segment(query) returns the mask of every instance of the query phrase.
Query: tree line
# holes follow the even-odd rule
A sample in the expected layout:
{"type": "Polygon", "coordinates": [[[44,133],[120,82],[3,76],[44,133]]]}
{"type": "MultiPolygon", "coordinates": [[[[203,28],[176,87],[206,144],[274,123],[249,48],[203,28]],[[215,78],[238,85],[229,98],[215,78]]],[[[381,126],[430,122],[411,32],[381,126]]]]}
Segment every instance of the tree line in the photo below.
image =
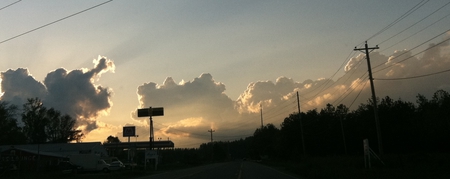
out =
{"type": "MultiPolygon", "coordinates": [[[[284,159],[291,159],[298,158],[303,154],[314,156],[337,155],[363,155],[363,140],[368,138],[371,149],[378,153],[378,141],[374,115],[374,109],[372,101],[368,100],[366,104],[361,104],[351,112],[348,107],[342,104],[335,106],[328,104],[320,110],[315,109],[304,112],[288,115],[278,129],[272,124],[268,124],[261,129],[256,129],[253,136],[247,139],[250,144],[249,155],[256,158],[263,156],[269,156],[284,159]],[[304,147],[302,140],[300,118],[302,121],[303,127],[304,147]]],[[[427,99],[424,95],[419,94],[416,98],[416,104],[399,99],[395,100],[387,96],[378,101],[378,110],[383,147],[384,152],[392,154],[409,153],[437,153],[450,151],[450,105],[450,94],[443,90],[438,90],[433,94],[431,99],[427,99]]]]}
{"type": "Polygon", "coordinates": [[[53,108],[48,108],[44,106],[42,101],[38,98],[29,98],[20,110],[17,106],[5,101],[0,101],[0,145],[21,144],[56,143],[67,143],[73,141],[81,141],[83,134],[81,130],[76,130],[76,119],[53,108]]]}
{"type": "MultiPolygon", "coordinates": [[[[264,159],[264,158],[297,161],[304,155],[311,156],[352,155],[363,155],[363,140],[368,138],[371,149],[378,153],[378,142],[373,103],[370,99],[365,103],[361,104],[353,111],[346,106],[342,104],[335,106],[328,104],[320,110],[314,109],[299,113],[293,113],[286,117],[279,127],[269,124],[255,130],[253,136],[234,141],[226,142],[203,143],[196,149],[187,149],[181,150],[186,161],[193,158],[197,161],[220,161],[239,158],[264,159]],[[300,119],[304,128],[301,128],[300,119]],[[302,129],[304,142],[302,142],[302,129]]],[[[399,99],[395,100],[387,96],[381,99],[377,99],[378,105],[378,111],[384,154],[442,153],[450,151],[450,94],[443,90],[438,90],[432,95],[431,99],[427,99],[424,95],[418,94],[414,103],[399,99]]]]}

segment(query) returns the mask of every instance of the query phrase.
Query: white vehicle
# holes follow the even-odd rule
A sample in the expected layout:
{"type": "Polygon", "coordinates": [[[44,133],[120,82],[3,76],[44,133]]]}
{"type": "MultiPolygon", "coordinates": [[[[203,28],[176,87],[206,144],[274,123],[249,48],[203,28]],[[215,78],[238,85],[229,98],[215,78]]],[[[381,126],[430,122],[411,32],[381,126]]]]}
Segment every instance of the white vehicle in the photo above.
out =
{"type": "Polygon", "coordinates": [[[83,171],[98,171],[109,172],[110,170],[110,165],[106,163],[103,159],[101,159],[99,155],[91,154],[76,154],[78,155],[73,155],[69,156],[70,162],[75,165],[81,166],[83,171]]]}
{"type": "Polygon", "coordinates": [[[125,168],[125,166],[121,161],[117,160],[112,162],[111,161],[109,169],[112,170],[121,170],[125,168]]]}

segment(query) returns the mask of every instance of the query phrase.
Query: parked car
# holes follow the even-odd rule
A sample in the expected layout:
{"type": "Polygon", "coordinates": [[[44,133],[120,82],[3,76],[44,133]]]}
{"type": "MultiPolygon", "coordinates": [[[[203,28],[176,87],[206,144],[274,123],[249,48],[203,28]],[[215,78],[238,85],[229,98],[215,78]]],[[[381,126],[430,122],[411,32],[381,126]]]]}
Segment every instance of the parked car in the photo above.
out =
{"type": "Polygon", "coordinates": [[[57,169],[62,172],[65,173],[76,173],[81,170],[82,170],[82,167],[77,165],[75,165],[71,163],[68,161],[62,161],[57,165],[57,169]]]}
{"type": "Polygon", "coordinates": [[[109,172],[110,170],[110,165],[106,163],[103,159],[101,159],[100,155],[94,154],[73,154],[75,155],[70,155],[69,158],[70,162],[83,168],[83,171],[98,171],[109,172]]]}
{"type": "Polygon", "coordinates": [[[109,169],[113,171],[114,170],[121,170],[125,168],[125,166],[122,162],[117,160],[118,161],[114,161],[110,163],[109,169]]]}

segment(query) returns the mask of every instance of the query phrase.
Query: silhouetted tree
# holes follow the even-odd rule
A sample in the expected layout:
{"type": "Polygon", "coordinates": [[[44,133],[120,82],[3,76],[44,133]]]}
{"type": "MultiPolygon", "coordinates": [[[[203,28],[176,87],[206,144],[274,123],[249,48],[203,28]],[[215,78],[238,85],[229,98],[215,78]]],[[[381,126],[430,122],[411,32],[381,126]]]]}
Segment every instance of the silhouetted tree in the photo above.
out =
{"type": "Polygon", "coordinates": [[[64,143],[72,141],[76,141],[79,142],[82,138],[84,136],[81,130],[75,130],[75,128],[76,120],[71,117],[72,116],[67,115],[63,115],[58,111],[52,108],[50,108],[47,112],[47,116],[49,120],[49,124],[46,127],[46,131],[48,139],[48,142],[55,143],[64,143]]]}
{"type": "Polygon", "coordinates": [[[17,120],[17,113],[18,109],[16,106],[4,101],[0,101],[0,145],[11,144],[21,144],[26,142],[25,136],[23,134],[20,127],[18,127],[17,120]]]}
{"type": "MultiPolygon", "coordinates": [[[[298,160],[298,159],[303,152],[302,150],[301,143],[300,117],[298,113],[294,114],[290,114],[289,117],[286,117],[280,126],[281,126],[280,133],[280,148],[279,153],[281,158],[285,159],[294,160],[298,160]]],[[[301,113],[302,116],[306,115],[303,113],[301,113]]]]}
{"type": "Polygon", "coordinates": [[[121,143],[120,139],[116,136],[109,135],[111,136],[108,136],[106,140],[105,139],[104,143],[121,143]]]}
{"type": "Polygon", "coordinates": [[[46,117],[47,111],[47,110],[43,105],[42,101],[40,99],[36,98],[29,98],[25,104],[23,106],[22,121],[24,124],[23,130],[25,135],[27,138],[28,143],[34,144],[41,143],[45,143],[47,139],[45,128],[45,127],[48,123],[48,118],[46,117]]]}
{"type": "Polygon", "coordinates": [[[278,153],[276,152],[278,147],[279,129],[277,129],[274,125],[269,123],[269,124],[265,125],[262,129],[257,129],[254,133],[252,144],[252,148],[254,149],[256,155],[259,155],[255,157],[267,156],[271,156],[272,157],[277,155],[278,153]]]}
{"type": "Polygon", "coordinates": [[[24,124],[23,131],[27,139],[28,143],[34,144],[39,143],[44,143],[48,142],[55,143],[65,143],[73,141],[79,142],[82,138],[84,136],[81,131],[75,129],[76,120],[68,115],[63,115],[58,111],[52,108],[48,109],[44,107],[42,101],[37,98],[31,98],[23,105],[22,120],[24,124]]]}

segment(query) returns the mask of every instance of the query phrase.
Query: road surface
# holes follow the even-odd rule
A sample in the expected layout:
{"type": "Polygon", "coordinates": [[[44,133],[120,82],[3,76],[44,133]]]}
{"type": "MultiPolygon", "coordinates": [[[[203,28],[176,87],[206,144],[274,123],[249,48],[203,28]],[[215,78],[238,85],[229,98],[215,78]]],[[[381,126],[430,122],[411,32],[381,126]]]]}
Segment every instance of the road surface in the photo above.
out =
{"type": "Polygon", "coordinates": [[[248,161],[234,161],[236,162],[219,163],[202,166],[180,170],[172,171],[168,172],[144,177],[140,177],[139,179],[212,179],[210,178],[219,179],[295,179],[299,178],[279,171],[269,167],[254,162],[248,161]]]}

